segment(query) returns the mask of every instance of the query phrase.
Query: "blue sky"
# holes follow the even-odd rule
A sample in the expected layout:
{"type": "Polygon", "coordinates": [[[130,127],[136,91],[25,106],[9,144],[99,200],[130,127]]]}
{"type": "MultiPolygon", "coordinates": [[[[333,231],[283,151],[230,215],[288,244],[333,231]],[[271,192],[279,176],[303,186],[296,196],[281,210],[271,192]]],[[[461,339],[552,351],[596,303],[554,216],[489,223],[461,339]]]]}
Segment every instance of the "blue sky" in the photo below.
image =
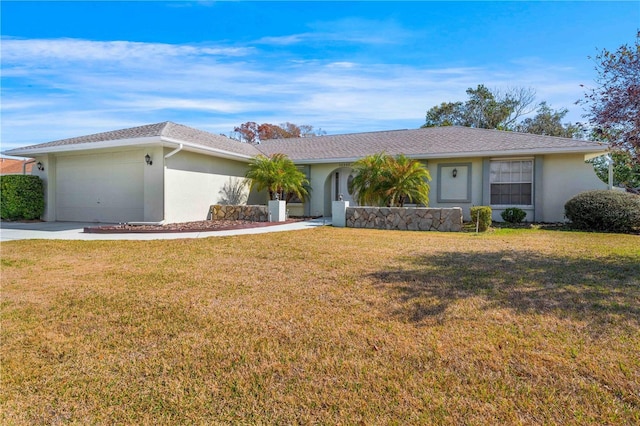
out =
{"type": "Polygon", "coordinates": [[[308,124],[332,134],[366,131],[416,128],[423,124],[426,110],[442,102],[466,99],[465,89],[482,84],[498,91],[520,86],[535,89],[537,102],[546,101],[555,109],[569,108],[568,121],[582,121],[583,110],[573,103],[584,96],[580,85],[592,86],[595,76],[593,57],[602,48],[612,49],[633,42],[640,25],[640,2],[266,2],[165,2],[151,1],[129,2],[39,2],[1,1],[1,149],[169,120],[213,132],[226,134],[245,121],[308,124]]]}

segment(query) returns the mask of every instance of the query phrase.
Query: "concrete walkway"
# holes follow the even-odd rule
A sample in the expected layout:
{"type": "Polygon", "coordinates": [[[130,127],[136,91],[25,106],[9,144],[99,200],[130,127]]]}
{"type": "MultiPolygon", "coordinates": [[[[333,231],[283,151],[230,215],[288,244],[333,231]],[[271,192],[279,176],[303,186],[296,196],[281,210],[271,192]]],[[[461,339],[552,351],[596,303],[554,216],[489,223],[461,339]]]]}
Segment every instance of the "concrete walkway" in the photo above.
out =
{"type": "Polygon", "coordinates": [[[252,228],[202,232],[166,233],[120,233],[108,234],[84,233],[83,229],[87,227],[96,226],[96,223],[69,222],[38,222],[32,223],[0,222],[0,242],[30,239],[88,240],[148,240],[171,239],[200,238],[240,235],[256,234],[272,232],[280,232],[307,229],[325,225],[331,225],[331,218],[320,218],[307,221],[295,222],[286,224],[252,228]]]}

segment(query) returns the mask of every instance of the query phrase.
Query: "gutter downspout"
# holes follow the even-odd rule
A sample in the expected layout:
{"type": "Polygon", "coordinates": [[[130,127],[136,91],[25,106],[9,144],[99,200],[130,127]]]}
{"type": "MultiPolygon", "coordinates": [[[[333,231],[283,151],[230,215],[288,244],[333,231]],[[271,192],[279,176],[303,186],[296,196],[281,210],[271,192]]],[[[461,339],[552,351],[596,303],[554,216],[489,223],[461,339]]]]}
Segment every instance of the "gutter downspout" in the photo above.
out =
{"type": "MultiPolygon", "coordinates": [[[[128,222],[129,225],[139,226],[150,225],[163,225],[165,221],[165,219],[161,220],[163,221],[155,222],[128,222]]],[[[181,151],[183,149],[183,145],[181,142],[177,148],[166,155],[164,157],[165,160],[181,151]]]]}
{"type": "Polygon", "coordinates": [[[31,159],[33,160],[25,161],[23,164],[22,170],[23,168],[22,174],[25,175],[26,175],[26,166],[29,164],[35,163],[36,161],[36,159],[31,159]]]}
{"type": "Polygon", "coordinates": [[[170,157],[181,151],[183,149],[183,145],[181,142],[178,147],[173,151],[164,156],[164,158],[165,160],[170,157]]]}

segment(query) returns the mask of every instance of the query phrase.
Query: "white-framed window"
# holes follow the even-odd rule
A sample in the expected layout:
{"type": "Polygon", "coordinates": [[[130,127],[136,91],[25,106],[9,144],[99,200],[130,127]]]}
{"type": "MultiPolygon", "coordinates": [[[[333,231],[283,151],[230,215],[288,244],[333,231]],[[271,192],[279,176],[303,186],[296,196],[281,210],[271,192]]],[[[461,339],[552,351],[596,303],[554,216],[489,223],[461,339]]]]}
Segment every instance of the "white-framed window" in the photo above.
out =
{"type": "Polygon", "coordinates": [[[492,160],[490,164],[491,205],[522,206],[528,206],[533,205],[533,159],[514,159],[512,160],[492,160]]]}

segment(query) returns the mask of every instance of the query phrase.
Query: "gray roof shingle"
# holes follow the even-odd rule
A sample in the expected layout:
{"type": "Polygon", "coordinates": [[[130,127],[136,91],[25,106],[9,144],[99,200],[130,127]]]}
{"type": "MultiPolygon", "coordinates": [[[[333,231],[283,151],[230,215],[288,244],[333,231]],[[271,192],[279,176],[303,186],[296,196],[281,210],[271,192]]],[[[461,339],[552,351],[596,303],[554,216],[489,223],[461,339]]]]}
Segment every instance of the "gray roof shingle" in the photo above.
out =
{"type": "Polygon", "coordinates": [[[257,148],[264,154],[285,153],[294,161],[352,159],[379,152],[385,152],[392,155],[403,154],[409,156],[426,158],[445,157],[459,157],[467,155],[478,155],[517,154],[571,151],[580,152],[591,152],[606,151],[606,146],[599,143],[574,139],[495,130],[450,126],[403,130],[374,132],[263,141],[257,148]]]}
{"type": "MultiPolygon", "coordinates": [[[[236,141],[232,139],[172,122],[167,121],[159,123],[112,131],[65,139],[29,146],[8,151],[8,153],[34,149],[41,150],[53,147],[52,152],[59,147],[113,141],[158,137],[201,146],[205,148],[212,148],[246,156],[255,156],[260,152],[252,145],[236,141]]],[[[92,148],[88,145],[87,150],[92,148]]]]}
{"type": "Polygon", "coordinates": [[[374,153],[383,152],[393,155],[401,154],[418,158],[432,158],[499,155],[518,155],[563,152],[606,152],[606,146],[596,142],[512,132],[454,126],[347,134],[289,139],[267,140],[258,145],[243,143],[226,137],[167,121],[153,124],[49,142],[8,151],[8,155],[20,155],[36,149],[39,153],[57,151],[76,144],[79,149],[92,149],[91,143],[142,139],[156,137],[160,140],[187,144],[194,148],[222,151],[244,157],[251,157],[259,154],[270,155],[276,153],[285,153],[295,162],[326,162],[357,159],[374,153]]]}

